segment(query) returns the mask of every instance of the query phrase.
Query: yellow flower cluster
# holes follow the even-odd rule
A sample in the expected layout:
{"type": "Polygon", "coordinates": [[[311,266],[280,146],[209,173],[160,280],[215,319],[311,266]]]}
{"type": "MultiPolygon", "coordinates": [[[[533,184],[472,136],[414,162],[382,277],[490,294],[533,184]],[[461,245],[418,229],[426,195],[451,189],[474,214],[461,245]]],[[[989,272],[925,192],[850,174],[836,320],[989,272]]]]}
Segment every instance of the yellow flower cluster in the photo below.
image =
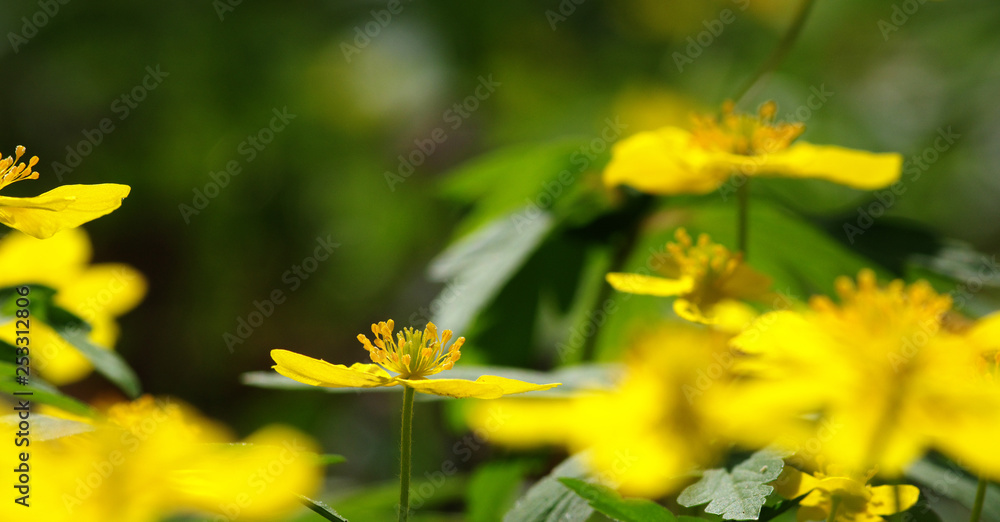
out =
{"type": "MultiPolygon", "coordinates": [[[[0,503],[0,520],[19,520],[28,512],[31,520],[50,522],[104,522],[115,520],[134,522],[157,522],[170,515],[198,512],[211,517],[245,520],[276,520],[299,507],[295,494],[312,494],[321,482],[316,443],[308,436],[291,428],[274,425],[265,427],[235,445],[227,430],[177,401],[146,396],[134,402],[112,405],[101,419],[78,424],[73,434],[56,438],[45,438],[38,415],[33,415],[33,433],[30,450],[31,485],[28,509],[11,501],[0,503]]],[[[0,421],[0,430],[13,438],[18,424],[0,421]]],[[[57,427],[62,418],[47,418],[57,427]]]]}

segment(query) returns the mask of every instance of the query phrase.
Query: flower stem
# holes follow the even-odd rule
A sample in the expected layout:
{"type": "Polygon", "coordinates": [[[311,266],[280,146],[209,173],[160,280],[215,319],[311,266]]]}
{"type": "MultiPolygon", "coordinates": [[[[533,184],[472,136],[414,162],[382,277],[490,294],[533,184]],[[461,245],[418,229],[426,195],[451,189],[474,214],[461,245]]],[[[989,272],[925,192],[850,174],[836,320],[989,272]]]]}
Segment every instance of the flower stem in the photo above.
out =
{"type": "Polygon", "coordinates": [[[778,67],[792,47],[802,30],[809,13],[815,3],[815,0],[803,0],[790,26],[772,53],[768,58],[736,93],[733,98],[738,103],[762,77],[778,67]]]}
{"type": "Polygon", "coordinates": [[[977,522],[980,520],[984,503],[987,484],[985,477],[980,476],[978,481],[976,493],[971,515],[970,522],[977,522]]]}
{"type": "Polygon", "coordinates": [[[750,177],[744,176],[742,185],[738,186],[737,193],[738,221],[737,225],[738,237],[738,249],[742,254],[745,261],[747,257],[748,220],[749,194],[750,177]]]}
{"type": "Polygon", "coordinates": [[[830,513],[827,518],[827,522],[834,522],[836,519],[836,515],[841,502],[841,498],[835,495],[832,497],[830,513]]]}
{"type": "Polygon", "coordinates": [[[415,389],[403,385],[404,390],[402,412],[400,453],[401,463],[400,481],[399,522],[407,522],[409,514],[409,491],[411,472],[412,428],[412,418],[415,389]]]}

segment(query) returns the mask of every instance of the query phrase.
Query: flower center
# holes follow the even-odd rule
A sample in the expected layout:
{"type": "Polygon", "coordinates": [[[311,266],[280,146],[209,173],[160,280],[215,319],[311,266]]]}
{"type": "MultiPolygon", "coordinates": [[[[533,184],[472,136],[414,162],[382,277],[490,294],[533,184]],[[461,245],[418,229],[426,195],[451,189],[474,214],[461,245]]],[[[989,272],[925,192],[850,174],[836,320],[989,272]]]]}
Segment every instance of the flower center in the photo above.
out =
{"type": "Polygon", "coordinates": [[[806,129],[802,123],[776,123],[777,104],[770,100],[761,106],[757,115],[735,113],[734,104],[731,100],[723,104],[721,117],[695,115],[695,124],[692,134],[695,143],[706,150],[717,151],[749,156],[773,153],[787,148],[806,129]]]}
{"type": "Polygon", "coordinates": [[[742,254],[730,252],[725,246],[712,242],[708,235],[700,234],[696,244],[685,229],[679,228],[675,233],[676,243],[667,243],[666,248],[677,268],[678,276],[684,278],[689,278],[697,282],[696,293],[702,294],[701,298],[710,300],[719,296],[707,295],[716,290],[717,284],[733,274],[741,262],[742,254]]]}
{"type": "Polygon", "coordinates": [[[18,163],[26,150],[24,146],[17,146],[15,152],[15,156],[8,156],[5,158],[0,158],[0,189],[17,181],[25,179],[37,179],[39,174],[30,169],[39,162],[38,157],[32,157],[26,166],[23,162],[18,163]]]}
{"type": "Polygon", "coordinates": [[[450,347],[446,346],[453,334],[451,330],[444,330],[439,339],[436,325],[429,322],[422,331],[407,327],[393,337],[394,321],[390,320],[371,325],[375,340],[371,341],[364,334],[359,334],[357,338],[369,353],[372,361],[389,371],[397,373],[401,378],[418,379],[452,368],[461,355],[459,351],[465,340],[463,336],[453,342],[450,347]]]}

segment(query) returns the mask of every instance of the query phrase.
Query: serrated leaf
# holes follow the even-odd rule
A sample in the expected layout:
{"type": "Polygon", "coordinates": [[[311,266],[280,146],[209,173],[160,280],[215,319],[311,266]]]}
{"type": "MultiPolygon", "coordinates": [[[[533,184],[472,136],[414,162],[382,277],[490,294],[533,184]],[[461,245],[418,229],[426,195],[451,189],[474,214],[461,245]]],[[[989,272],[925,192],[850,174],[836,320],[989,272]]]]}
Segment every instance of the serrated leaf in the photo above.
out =
{"type": "Polygon", "coordinates": [[[308,498],[302,495],[298,495],[300,502],[308,508],[328,520],[335,522],[348,522],[346,518],[344,518],[331,507],[320,501],[308,498]]]}
{"type": "Polygon", "coordinates": [[[558,480],[571,489],[578,495],[587,500],[592,507],[604,514],[620,522],[677,522],[678,518],[671,512],[662,506],[646,499],[626,499],[612,489],[602,485],[596,484],[573,478],[562,478],[558,480]]]}
{"type": "MultiPolygon", "coordinates": [[[[50,416],[45,414],[31,413],[30,420],[30,429],[31,441],[46,441],[93,431],[94,427],[89,424],[79,421],[50,416]]],[[[17,426],[22,419],[16,414],[0,416],[0,423],[17,426]]]]}
{"type": "Polygon", "coordinates": [[[551,473],[537,482],[527,492],[503,518],[503,522],[551,522],[585,520],[594,513],[594,509],[583,499],[559,481],[560,478],[586,479],[591,477],[585,463],[585,455],[579,454],[569,458],[554,468],[551,473]]]}
{"type": "Polygon", "coordinates": [[[767,484],[779,477],[784,465],[782,455],[773,450],[765,449],[755,453],[731,471],[724,468],[706,470],[700,480],[685,489],[678,497],[677,502],[686,507],[690,507],[708,503],[704,510],[708,513],[717,514],[731,520],[755,520],[759,518],[761,510],[769,494],[773,491],[773,487],[767,484]]]}

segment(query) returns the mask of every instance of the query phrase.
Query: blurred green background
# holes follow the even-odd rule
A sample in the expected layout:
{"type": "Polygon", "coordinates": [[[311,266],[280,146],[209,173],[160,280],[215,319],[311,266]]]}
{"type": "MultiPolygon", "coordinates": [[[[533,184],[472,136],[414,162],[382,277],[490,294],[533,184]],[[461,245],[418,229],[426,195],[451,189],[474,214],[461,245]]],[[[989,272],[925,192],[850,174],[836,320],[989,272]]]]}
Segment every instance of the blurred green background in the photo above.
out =
{"type": "MultiPolygon", "coordinates": [[[[4,189],[6,195],[36,194],[63,183],[126,183],[133,191],[119,211],[86,226],[95,243],[96,261],[129,262],[149,277],[150,291],[142,306],[120,320],[124,332],[117,348],[137,370],[148,393],[178,396],[243,434],[272,421],[292,422],[318,436],[326,450],[350,457],[329,473],[339,485],[392,479],[396,472],[397,394],[337,395],[267,391],[240,385],[240,373],[269,368],[271,348],[285,348],[344,364],[365,358],[355,335],[392,316],[400,324],[422,323],[443,285],[426,276],[429,262],[455,238],[472,229],[473,202],[442,185],[449,171],[493,150],[598,138],[611,120],[625,135],[683,120],[691,110],[714,110],[746,81],[775,46],[799,2],[771,0],[689,2],[679,0],[458,2],[231,2],[21,1],[0,4],[0,26],[8,36],[0,52],[5,77],[0,88],[0,149],[9,154],[20,143],[40,159],[41,180],[4,189]],[[288,297],[231,352],[224,338],[277,288],[288,297]],[[287,274],[327,238],[339,246],[296,286],[287,274]],[[240,169],[218,192],[209,187],[229,163],[240,169]],[[399,157],[420,159],[407,177],[399,157]],[[99,131],[105,118],[114,130],[99,131]]],[[[889,270],[903,271],[911,255],[936,253],[946,238],[988,253],[1000,249],[1000,102],[1000,5],[990,0],[936,2],[847,0],[817,2],[801,37],[779,69],[752,90],[742,106],[750,111],[767,98],[779,101],[779,115],[806,121],[804,140],[906,155],[905,191],[873,228],[849,242],[842,229],[873,196],[822,182],[768,180],[754,185],[754,198],[807,218],[834,243],[875,255],[889,270]],[[960,136],[932,161],[915,161],[948,129],[960,136]],[[826,91],[818,108],[808,97],[826,91]]],[[[537,272],[518,275],[527,292],[494,295],[488,319],[461,333],[471,337],[462,361],[549,368],[555,344],[566,343],[570,330],[546,325],[541,286],[574,286],[589,266],[595,293],[605,252],[592,246],[617,239],[615,219],[593,226],[567,227],[528,263],[537,272]]],[[[437,404],[418,407],[416,470],[437,468],[463,434],[437,404]]],[[[67,389],[87,401],[107,398],[112,389],[96,375],[67,389]]],[[[544,192],[543,181],[514,171],[495,179],[531,195],[544,192]]],[[[608,156],[603,146],[586,165],[575,163],[581,181],[592,182],[608,156]]],[[[598,211],[644,204],[632,195],[627,204],[601,198],[598,211]]],[[[464,471],[490,454],[484,450],[460,466],[464,471]]],[[[696,200],[720,202],[714,193],[696,200]]],[[[751,233],[766,239],[764,226],[751,233]]]]}

